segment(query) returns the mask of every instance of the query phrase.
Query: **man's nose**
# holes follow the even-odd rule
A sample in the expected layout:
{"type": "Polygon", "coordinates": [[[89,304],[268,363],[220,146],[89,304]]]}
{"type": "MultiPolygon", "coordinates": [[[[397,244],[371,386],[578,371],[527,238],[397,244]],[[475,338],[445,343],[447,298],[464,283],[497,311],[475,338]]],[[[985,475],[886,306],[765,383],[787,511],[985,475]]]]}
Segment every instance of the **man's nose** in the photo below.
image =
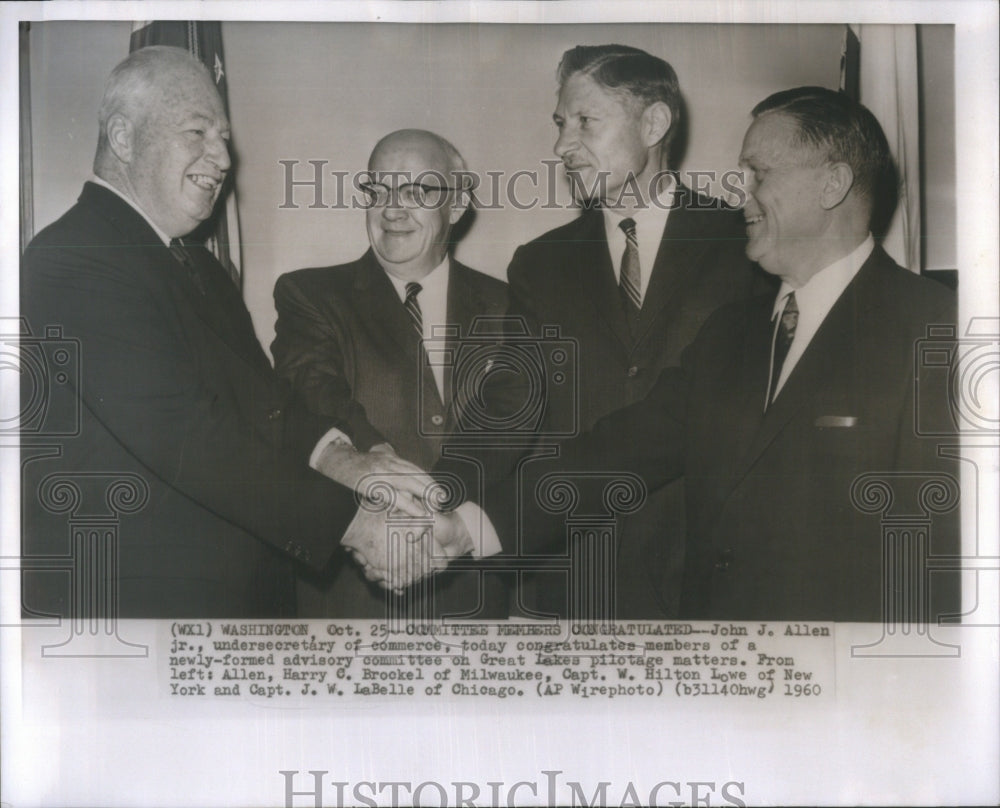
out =
{"type": "Polygon", "coordinates": [[[577,139],[575,133],[568,126],[564,126],[560,131],[553,148],[554,153],[561,159],[565,159],[566,155],[572,152],[575,148],[577,139]]]}
{"type": "Polygon", "coordinates": [[[219,135],[208,137],[206,155],[209,160],[223,172],[228,171],[231,166],[231,160],[228,141],[219,135]]]}
{"type": "Polygon", "coordinates": [[[382,210],[382,216],[388,220],[397,221],[403,219],[409,215],[405,206],[400,202],[398,192],[394,191],[390,193],[382,210]]]}

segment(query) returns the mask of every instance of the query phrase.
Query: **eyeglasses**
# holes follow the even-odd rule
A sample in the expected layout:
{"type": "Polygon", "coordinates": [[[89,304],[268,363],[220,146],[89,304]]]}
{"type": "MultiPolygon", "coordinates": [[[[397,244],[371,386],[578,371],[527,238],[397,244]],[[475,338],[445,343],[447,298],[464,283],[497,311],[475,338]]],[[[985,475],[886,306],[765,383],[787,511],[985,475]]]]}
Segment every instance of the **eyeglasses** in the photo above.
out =
{"type": "Polygon", "coordinates": [[[361,183],[359,187],[365,194],[370,205],[377,207],[385,206],[394,194],[399,203],[407,207],[436,208],[444,204],[448,193],[459,189],[446,186],[431,186],[420,183],[407,183],[398,186],[394,189],[380,183],[361,183]]]}

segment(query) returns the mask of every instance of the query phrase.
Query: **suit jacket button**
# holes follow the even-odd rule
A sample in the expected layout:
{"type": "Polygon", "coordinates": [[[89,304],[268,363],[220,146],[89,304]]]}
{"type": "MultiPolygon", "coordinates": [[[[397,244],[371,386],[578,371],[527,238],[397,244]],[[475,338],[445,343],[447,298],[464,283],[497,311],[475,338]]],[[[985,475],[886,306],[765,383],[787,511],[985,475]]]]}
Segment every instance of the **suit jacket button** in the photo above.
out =
{"type": "Polygon", "coordinates": [[[431,421],[433,425],[437,426],[441,426],[444,422],[444,418],[438,414],[436,414],[431,417],[431,421]]]}
{"type": "Polygon", "coordinates": [[[282,415],[282,410],[279,408],[271,408],[267,413],[267,420],[273,421],[279,419],[282,415]]]}
{"type": "Polygon", "coordinates": [[[630,378],[634,378],[639,374],[640,370],[637,366],[632,366],[627,369],[626,375],[630,378]]]}

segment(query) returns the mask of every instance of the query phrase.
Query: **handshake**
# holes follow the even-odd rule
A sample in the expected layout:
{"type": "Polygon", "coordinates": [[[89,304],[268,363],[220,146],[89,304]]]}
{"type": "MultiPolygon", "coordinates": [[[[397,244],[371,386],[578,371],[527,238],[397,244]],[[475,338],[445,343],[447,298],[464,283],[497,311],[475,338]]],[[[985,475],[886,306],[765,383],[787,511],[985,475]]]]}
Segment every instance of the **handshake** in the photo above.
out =
{"type": "Polygon", "coordinates": [[[366,578],[398,594],[408,586],[426,576],[446,568],[450,560],[473,551],[472,536],[461,516],[454,511],[446,512],[442,509],[449,503],[448,490],[419,467],[397,456],[388,444],[381,444],[362,454],[347,443],[333,442],[323,450],[317,460],[317,471],[357,492],[359,508],[341,541],[364,571],[366,578]],[[400,520],[400,531],[390,531],[390,524],[400,520]],[[403,525],[407,518],[421,521],[420,525],[403,525]]]}

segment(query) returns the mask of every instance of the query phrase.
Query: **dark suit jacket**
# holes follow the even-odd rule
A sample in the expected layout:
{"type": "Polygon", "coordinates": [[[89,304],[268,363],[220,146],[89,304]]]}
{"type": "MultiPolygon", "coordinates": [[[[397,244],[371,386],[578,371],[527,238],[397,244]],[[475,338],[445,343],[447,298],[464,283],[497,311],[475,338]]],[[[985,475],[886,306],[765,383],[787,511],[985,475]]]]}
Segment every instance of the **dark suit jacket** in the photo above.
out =
{"type": "MultiPolygon", "coordinates": [[[[592,432],[565,446],[561,468],[620,468],[638,472],[652,488],[682,474],[686,479],[688,540],[681,617],[691,619],[876,621],[882,618],[883,548],[879,516],[867,513],[850,491],[857,476],[867,473],[913,472],[913,477],[890,479],[895,491],[894,515],[920,512],[918,488],[929,476],[958,473],[936,454],[936,442],[915,435],[915,346],[929,325],[955,323],[955,299],[944,287],[901,269],[878,247],[828,315],[767,412],[763,411],[769,356],[773,295],[725,307],[713,316],[684,355],[682,367],[666,370],[646,399],[597,422],[592,432]]],[[[934,520],[931,553],[953,553],[958,551],[957,510],[934,520]]],[[[937,602],[932,614],[957,608],[956,581],[933,580],[931,593],[937,602]]],[[[922,386],[919,407],[947,410],[946,391],[922,386]]]]}
{"type": "MultiPolygon", "coordinates": [[[[600,208],[585,210],[579,218],[517,249],[508,270],[514,311],[537,324],[559,326],[561,337],[575,341],[579,363],[579,398],[572,401],[565,386],[550,390],[549,423],[565,424],[575,409],[580,430],[589,429],[600,417],[644,398],[663,369],[678,364],[683,349],[690,343],[710,314],[722,305],[772,287],[774,283],[744,257],[745,228],[740,213],[718,208],[718,203],[680,186],[676,206],[670,213],[649,281],[635,340],[630,333],[615,278],[600,208]]],[[[684,537],[683,488],[681,483],[654,494],[641,512],[620,521],[621,541],[617,561],[617,616],[624,618],[664,618],[676,616],[684,537]]],[[[528,605],[546,611],[566,612],[559,576],[540,575],[528,605]]]]}
{"type": "MultiPolygon", "coordinates": [[[[78,384],[73,370],[70,375],[80,409],[80,434],[63,439],[25,439],[52,446],[57,455],[29,461],[26,447],[23,480],[26,556],[66,556],[70,547],[70,527],[95,514],[114,517],[119,537],[118,579],[119,614],[129,617],[226,616],[278,616],[294,614],[293,558],[306,565],[326,566],[355,512],[353,493],[307,468],[308,453],[323,433],[340,422],[316,417],[295,401],[289,385],[274,373],[254,334],[249,314],[221,265],[202,247],[189,247],[200,279],[197,283],[132,206],[107,189],[87,183],[76,206],[32,241],[25,253],[21,281],[23,313],[36,336],[52,325],[79,347],[78,384]],[[87,489],[102,479],[138,474],[148,487],[148,499],[137,504],[87,489]],[[67,516],[47,492],[43,479],[52,472],[69,477],[85,497],[67,516]]],[[[25,574],[27,607],[67,613],[68,574],[25,574]]]]}
{"type": "MultiPolygon", "coordinates": [[[[400,456],[428,470],[440,459],[442,444],[456,426],[452,363],[445,362],[445,396],[441,399],[412,322],[388,278],[370,249],[360,260],[342,266],[305,269],[283,275],[274,287],[278,317],[272,350],[277,371],[292,383],[314,413],[344,419],[356,434],[369,434],[371,442],[388,441],[400,456]]],[[[458,331],[441,340],[440,349],[428,343],[427,351],[442,360],[448,352],[457,362],[458,337],[468,337],[475,316],[503,316],[507,306],[507,285],[452,260],[449,269],[447,320],[458,331]]],[[[304,609],[331,617],[376,617],[385,616],[385,591],[365,581],[358,569],[344,569],[300,587],[304,609]]],[[[437,613],[465,612],[476,609],[479,576],[475,574],[457,575],[450,572],[434,577],[437,613]]],[[[490,604],[491,616],[495,616],[496,604],[490,604]]]]}

